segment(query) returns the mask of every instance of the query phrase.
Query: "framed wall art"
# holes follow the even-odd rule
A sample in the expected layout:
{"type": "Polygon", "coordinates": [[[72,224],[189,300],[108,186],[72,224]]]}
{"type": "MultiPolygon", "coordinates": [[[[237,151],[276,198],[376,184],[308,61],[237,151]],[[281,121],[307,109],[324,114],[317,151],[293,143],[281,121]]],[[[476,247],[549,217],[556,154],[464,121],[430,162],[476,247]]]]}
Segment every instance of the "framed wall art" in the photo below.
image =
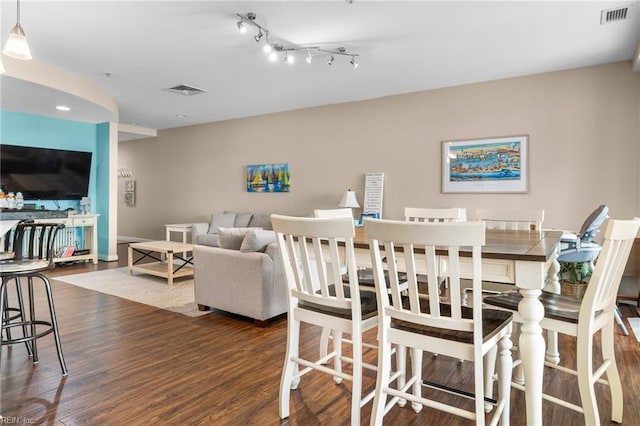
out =
{"type": "Polygon", "coordinates": [[[526,193],[528,189],[528,135],[448,141],[442,141],[442,193],[526,193]]]}
{"type": "Polygon", "coordinates": [[[290,192],[290,184],[291,180],[290,167],[288,163],[279,163],[275,164],[248,165],[246,168],[246,188],[247,192],[290,192]]]}

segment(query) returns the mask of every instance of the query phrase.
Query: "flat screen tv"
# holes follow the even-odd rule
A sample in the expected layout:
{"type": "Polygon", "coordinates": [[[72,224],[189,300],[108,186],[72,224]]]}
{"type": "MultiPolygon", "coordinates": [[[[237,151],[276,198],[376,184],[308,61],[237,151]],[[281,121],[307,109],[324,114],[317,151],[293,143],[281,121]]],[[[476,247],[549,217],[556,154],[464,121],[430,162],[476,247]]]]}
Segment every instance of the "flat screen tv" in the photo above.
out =
{"type": "Polygon", "coordinates": [[[74,151],[0,144],[0,185],[5,192],[22,192],[24,199],[31,200],[76,200],[88,195],[90,173],[92,156],[91,152],[74,151]]]}

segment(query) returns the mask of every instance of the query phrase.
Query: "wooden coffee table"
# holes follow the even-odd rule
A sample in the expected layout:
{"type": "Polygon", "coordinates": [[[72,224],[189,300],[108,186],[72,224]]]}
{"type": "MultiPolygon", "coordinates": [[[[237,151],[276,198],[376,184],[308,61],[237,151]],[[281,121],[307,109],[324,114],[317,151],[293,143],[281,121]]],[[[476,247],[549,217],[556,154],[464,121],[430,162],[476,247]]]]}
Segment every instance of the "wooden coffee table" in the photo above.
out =
{"type": "Polygon", "coordinates": [[[146,242],[130,243],[128,249],[128,268],[131,276],[134,271],[149,274],[167,279],[169,286],[173,285],[174,278],[187,277],[193,276],[193,257],[189,257],[183,254],[193,250],[193,244],[171,241],[148,241],[146,242]],[[137,264],[142,260],[148,257],[153,258],[156,262],[137,264]],[[143,255],[143,256],[134,261],[133,256],[134,251],[143,255]],[[163,261],[162,257],[167,259],[163,261]],[[179,261],[174,263],[175,260],[179,261]]]}

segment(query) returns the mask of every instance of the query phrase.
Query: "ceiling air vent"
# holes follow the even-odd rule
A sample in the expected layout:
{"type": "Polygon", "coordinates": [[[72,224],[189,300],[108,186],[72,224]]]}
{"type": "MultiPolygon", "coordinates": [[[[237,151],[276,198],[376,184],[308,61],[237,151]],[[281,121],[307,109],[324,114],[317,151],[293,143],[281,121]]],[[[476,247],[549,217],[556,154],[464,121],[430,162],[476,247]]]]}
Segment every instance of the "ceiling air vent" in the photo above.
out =
{"type": "Polygon", "coordinates": [[[619,7],[620,8],[601,10],[601,24],[611,23],[626,20],[629,12],[629,6],[619,7]]]}
{"type": "Polygon", "coordinates": [[[165,91],[178,94],[185,96],[190,96],[208,92],[206,90],[182,84],[174,87],[162,89],[165,91]]]}

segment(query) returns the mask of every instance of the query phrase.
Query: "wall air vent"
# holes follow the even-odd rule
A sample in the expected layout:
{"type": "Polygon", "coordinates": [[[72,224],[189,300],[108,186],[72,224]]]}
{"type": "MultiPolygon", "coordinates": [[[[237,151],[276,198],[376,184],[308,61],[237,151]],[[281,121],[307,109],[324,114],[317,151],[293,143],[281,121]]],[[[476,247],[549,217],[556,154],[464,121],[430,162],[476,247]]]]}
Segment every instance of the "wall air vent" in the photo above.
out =
{"type": "Polygon", "coordinates": [[[601,10],[601,25],[625,20],[627,19],[629,12],[629,6],[622,7],[611,9],[601,10]]]}
{"type": "Polygon", "coordinates": [[[185,96],[191,96],[207,92],[207,90],[202,89],[182,84],[180,85],[163,89],[165,91],[178,94],[185,96]]]}

